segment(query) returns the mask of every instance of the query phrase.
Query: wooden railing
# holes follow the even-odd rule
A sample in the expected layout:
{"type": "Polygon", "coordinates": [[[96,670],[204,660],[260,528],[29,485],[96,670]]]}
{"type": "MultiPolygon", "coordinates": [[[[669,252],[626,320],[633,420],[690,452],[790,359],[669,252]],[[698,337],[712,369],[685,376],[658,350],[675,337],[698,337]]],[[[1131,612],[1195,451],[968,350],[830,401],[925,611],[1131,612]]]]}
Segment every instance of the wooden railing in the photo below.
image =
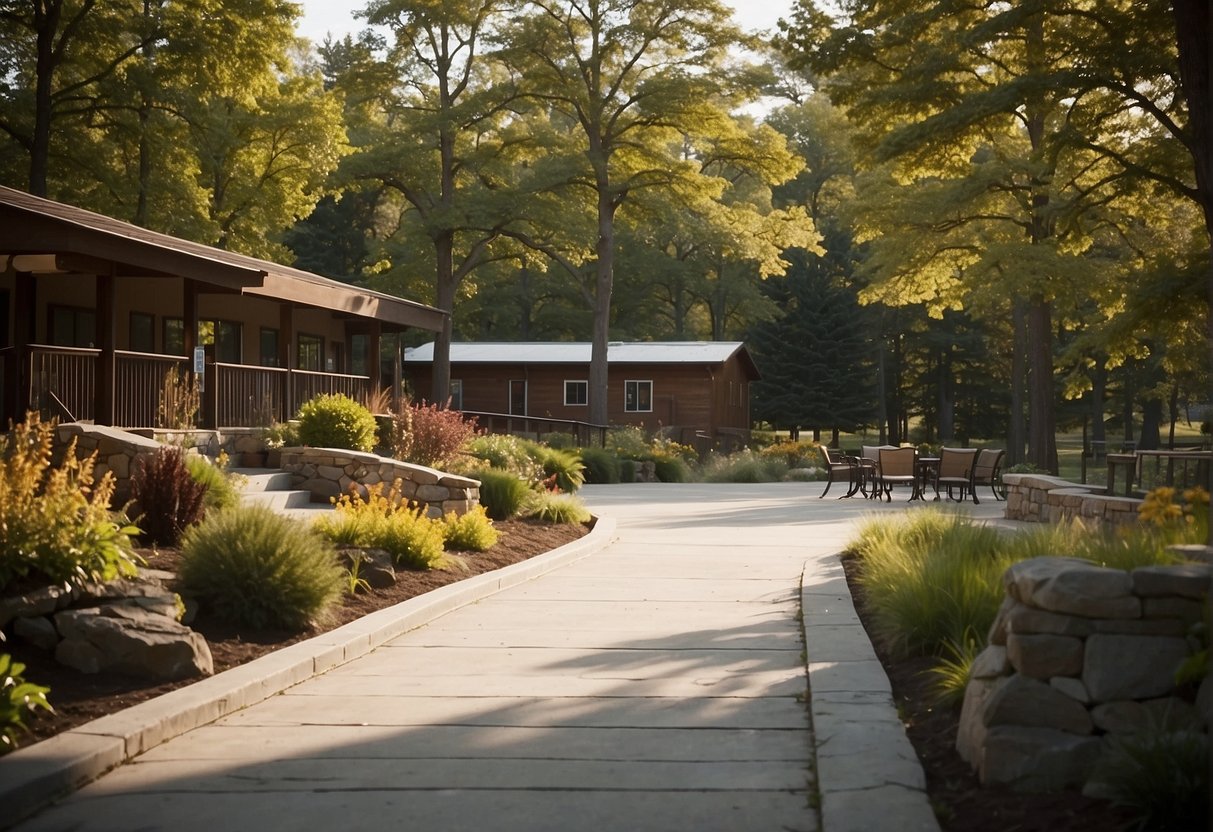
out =
{"type": "Polygon", "coordinates": [[[356,375],[348,375],[299,370],[291,371],[292,383],[292,411],[305,402],[319,395],[326,394],[342,394],[360,402],[364,402],[369,392],[369,377],[356,375]]]}
{"type": "Polygon", "coordinates": [[[608,426],[570,420],[462,410],[463,416],[476,418],[478,427],[490,433],[498,433],[522,435],[541,441],[545,435],[562,434],[573,436],[578,447],[604,446],[608,426]]]}
{"type": "Polygon", "coordinates": [[[167,374],[175,367],[180,374],[189,370],[189,364],[186,357],[124,351],[115,351],[115,424],[128,427],[152,427],[160,424],[160,398],[167,374]]]}
{"type": "Polygon", "coordinates": [[[292,372],[281,368],[215,363],[207,369],[213,369],[213,382],[215,386],[216,424],[226,427],[262,427],[286,420],[293,410],[289,395],[289,389],[292,372]]]}
{"type": "Polygon", "coordinates": [[[47,415],[88,421],[94,418],[97,357],[101,351],[96,349],[39,346],[29,351],[29,407],[42,411],[47,415]],[[58,411],[65,408],[66,414],[58,411]]]}

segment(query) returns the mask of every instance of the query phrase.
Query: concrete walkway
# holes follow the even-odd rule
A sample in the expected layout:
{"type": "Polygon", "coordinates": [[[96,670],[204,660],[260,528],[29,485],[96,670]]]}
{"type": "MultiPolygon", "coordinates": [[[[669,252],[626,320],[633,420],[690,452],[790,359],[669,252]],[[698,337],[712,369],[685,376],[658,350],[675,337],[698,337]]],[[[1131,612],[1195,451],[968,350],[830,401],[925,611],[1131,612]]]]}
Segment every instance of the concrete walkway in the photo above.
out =
{"type": "MultiPolygon", "coordinates": [[[[164,718],[153,733],[120,723],[80,734],[80,742],[117,738],[133,759],[15,828],[23,830],[264,830],[279,829],[554,830],[825,830],[938,830],[924,794],[922,774],[892,706],[888,683],[857,620],[836,557],[859,518],[875,511],[905,511],[905,500],[878,507],[863,500],[817,500],[821,484],[651,485],[588,487],[582,495],[612,535],[593,551],[558,554],[549,572],[501,590],[492,582],[463,589],[461,598],[421,614],[396,607],[362,622],[363,656],[335,636],[295,646],[309,654],[316,675],[273,656],[280,693],[244,708],[215,678],[187,688],[226,717],[164,718]]],[[[66,742],[25,759],[52,772],[73,759],[66,742]]],[[[21,786],[16,763],[23,751],[0,762],[0,800],[21,786]]],[[[976,516],[999,517],[1002,504],[983,503],[976,516]]]]}

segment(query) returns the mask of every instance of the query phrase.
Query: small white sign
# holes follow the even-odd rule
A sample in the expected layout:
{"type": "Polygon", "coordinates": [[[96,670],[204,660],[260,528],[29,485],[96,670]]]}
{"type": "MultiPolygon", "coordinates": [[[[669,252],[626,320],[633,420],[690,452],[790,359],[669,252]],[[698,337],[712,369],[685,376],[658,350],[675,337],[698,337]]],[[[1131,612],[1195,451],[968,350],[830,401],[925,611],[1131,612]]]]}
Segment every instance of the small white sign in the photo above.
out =
{"type": "Polygon", "coordinates": [[[205,372],[205,347],[199,346],[194,348],[193,357],[193,372],[197,374],[201,374],[205,372]]]}

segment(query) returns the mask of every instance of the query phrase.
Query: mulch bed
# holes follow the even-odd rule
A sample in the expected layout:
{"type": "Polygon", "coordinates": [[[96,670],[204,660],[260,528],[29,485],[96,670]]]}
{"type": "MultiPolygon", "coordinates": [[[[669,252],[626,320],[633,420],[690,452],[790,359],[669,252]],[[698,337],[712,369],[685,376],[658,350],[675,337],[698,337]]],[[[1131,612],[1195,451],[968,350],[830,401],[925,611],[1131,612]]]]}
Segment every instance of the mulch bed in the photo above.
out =
{"type": "MultiPolygon", "coordinates": [[[[955,750],[960,711],[935,705],[929,691],[930,679],[926,672],[934,662],[928,657],[894,660],[877,640],[872,642],[890,680],[895,700],[908,735],[924,767],[929,796],[944,832],[1113,832],[1127,827],[1132,815],[1106,801],[1090,799],[1075,791],[1044,795],[1018,793],[1000,785],[981,786],[974,771],[955,750]]],[[[863,590],[855,581],[856,557],[843,557],[843,564],[859,617],[871,634],[863,590]]]]}
{"type": "MultiPolygon", "coordinates": [[[[397,570],[395,586],[342,597],[344,601],[327,623],[299,633],[277,630],[241,630],[200,612],[191,627],[205,637],[210,648],[216,674],[286,646],[315,636],[383,608],[388,607],[451,583],[529,559],[584,536],[589,530],[589,525],[559,525],[522,520],[495,521],[494,527],[502,534],[497,544],[486,552],[453,552],[467,569],[437,570],[397,570]]],[[[114,673],[84,674],[57,663],[51,654],[11,638],[1,649],[26,665],[25,680],[51,688],[48,698],[55,710],[54,714],[39,713],[30,723],[31,732],[17,738],[21,747],[191,683],[194,679],[150,685],[145,679],[114,673]]],[[[150,568],[174,571],[180,556],[175,549],[140,551],[150,568]]]]}

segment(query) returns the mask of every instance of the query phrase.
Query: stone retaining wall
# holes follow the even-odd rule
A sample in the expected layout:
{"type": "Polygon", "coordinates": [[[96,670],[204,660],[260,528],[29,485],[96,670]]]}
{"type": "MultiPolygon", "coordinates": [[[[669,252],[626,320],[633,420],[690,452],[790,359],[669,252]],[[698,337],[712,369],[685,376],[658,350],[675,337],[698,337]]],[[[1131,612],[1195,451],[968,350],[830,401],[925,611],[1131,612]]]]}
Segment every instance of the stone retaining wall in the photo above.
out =
{"type": "Polygon", "coordinates": [[[1175,671],[1199,647],[1190,635],[1203,616],[1213,574],[1213,566],[1207,564],[1115,570],[1072,558],[1046,557],[1016,563],[1004,574],[1005,599],[987,640],[989,645],[975,660],[965,695],[957,741],[958,753],[977,770],[982,783],[1005,783],[1024,791],[1056,791],[1068,786],[1082,786],[1088,794],[1100,794],[1098,766],[1107,757],[1113,738],[1166,728],[1173,730],[1207,730],[1213,687],[1206,679],[1194,703],[1176,694],[1175,671]]]}
{"type": "Polygon", "coordinates": [[[1137,499],[1105,495],[1099,487],[1079,485],[1057,477],[1038,474],[1003,474],[1003,480],[1007,488],[1005,515],[1008,519],[1035,522],[1057,522],[1064,519],[1080,519],[1114,527],[1137,523],[1137,507],[1143,502],[1137,499]]]}
{"type": "Polygon", "coordinates": [[[154,455],[162,445],[154,440],[115,428],[78,423],[62,423],[57,426],[54,451],[58,459],[74,437],[76,441],[76,456],[82,459],[95,452],[97,456],[93,475],[99,480],[107,471],[113,473],[116,483],[114,495],[110,506],[116,508],[123,506],[129,500],[131,492],[130,479],[136,458],[145,455],[154,455]]]}
{"type": "Polygon", "coordinates": [[[426,506],[428,515],[437,517],[452,511],[461,515],[473,509],[479,502],[479,481],[369,453],[337,449],[295,447],[280,449],[278,467],[293,474],[296,487],[311,492],[313,500],[322,502],[349,492],[352,486],[362,486],[363,495],[367,486],[383,483],[385,488],[400,479],[403,497],[426,506]]]}

